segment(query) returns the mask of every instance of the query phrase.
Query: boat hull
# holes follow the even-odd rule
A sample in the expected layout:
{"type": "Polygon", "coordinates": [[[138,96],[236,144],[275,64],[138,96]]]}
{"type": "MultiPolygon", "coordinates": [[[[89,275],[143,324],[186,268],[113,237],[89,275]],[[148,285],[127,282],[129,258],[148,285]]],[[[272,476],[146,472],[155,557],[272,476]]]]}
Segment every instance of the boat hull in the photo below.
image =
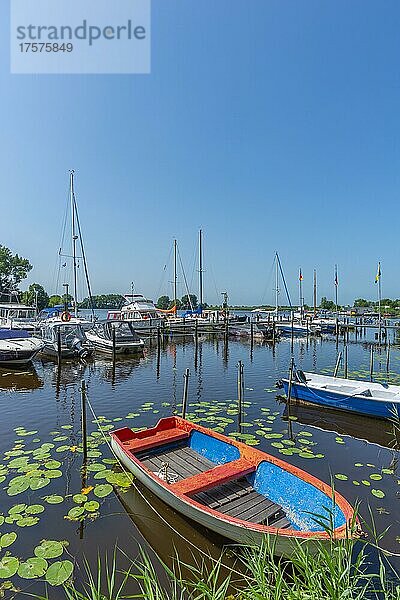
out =
{"type": "MultiPolygon", "coordinates": [[[[325,408],[343,411],[348,411],[356,414],[365,415],[378,418],[387,419],[393,418],[397,410],[397,405],[391,402],[372,400],[367,397],[348,396],[340,393],[328,390],[322,390],[311,385],[300,383],[293,381],[291,391],[291,401],[296,401],[321,406],[325,408]]],[[[286,395],[288,394],[288,390],[289,384],[288,380],[282,380],[283,387],[286,395]]]]}

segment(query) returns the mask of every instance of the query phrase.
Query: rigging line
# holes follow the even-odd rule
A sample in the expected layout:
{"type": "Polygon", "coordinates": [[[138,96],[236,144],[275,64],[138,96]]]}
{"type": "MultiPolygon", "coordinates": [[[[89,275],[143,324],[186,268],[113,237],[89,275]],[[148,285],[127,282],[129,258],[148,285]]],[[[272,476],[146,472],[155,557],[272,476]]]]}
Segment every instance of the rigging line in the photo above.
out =
{"type": "Polygon", "coordinates": [[[261,304],[267,303],[266,302],[266,300],[267,290],[271,290],[271,285],[275,260],[275,256],[272,261],[266,282],[266,284],[262,294],[261,300],[261,304]]]}
{"type": "MultiPolygon", "coordinates": [[[[132,485],[142,498],[156,515],[160,519],[177,535],[183,539],[187,543],[194,547],[198,551],[209,559],[219,563],[219,560],[211,556],[197,546],[197,545],[187,538],[179,531],[154,508],[149,500],[145,497],[143,493],[135,484],[135,476],[128,470],[126,468],[115,453],[98,420],[98,418],[90,401],[87,392],[86,394],[86,401],[93,416],[96,424],[105,442],[114,456],[118,461],[118,463],[132,485]]],[[[242,576],[242,574],[232,568],[232,572],[238,575],[242,576]]]]}
{"type": "Polygon", "coordinates": [[[287,297],[289,304],[289,305],[291,309],[293,308],[292,305],[290,298],[283,271],[281,264],[278,253],[276,253],[276,256],[282,279],[287,297]]]}
{"type": "Polygon", "coordinates": [[[167,260],[163,267],[159,284],[157,293],[157,297],[159,297],[163,286],[166,275],[166,271],[167,267],[170,262],[171,256],[173,249],[173,245],[171,245],[167,260]]]}
{"type": "MultiPolygon", "coordinates": [[[[81,229],[76,200],[74,188],[72,191],[73,202],[73,206],[75,213],[77,225],[78,227],[79,239],[82,252],[82,257],[83,261],[86,280],[89,296],[89,302],[92,314],[93,320],[95,316],[93,300],[90,282],[85,252],[83,242],[81,229]]],[[[77,299],[74,300],[77,302],[77,299]]]]}
{"type": "MultiPolygon", "coordinates": [[[[59,292],[61,268],[61,252],[64,245],[65,240],[66,228],[68,218],[68,214],[70,205],[69,198],[69,189],[68,187],[67,196],[67,201],[65,204],[64,214],[61,226],[61,230],[59,244],[59,248],[57,257],[54,272],[54,276],[56,271],[57,270],[57,273],[56,285],[53,292],[57,293],[59,292]],[[57,268],[57,264],[58,266],[58,271],[57,268]]],[[[53,282],[54,285],[54,279],[53,282]]]]}
{"type": "Polygon", "coordinates": [[[194,310],[188,285],[186,276],[182,260],[179,249],[179,247],[178,246],[177,251],[178,257],[181,268],[187,294],[190,306],[192,311],[194,310]]]}

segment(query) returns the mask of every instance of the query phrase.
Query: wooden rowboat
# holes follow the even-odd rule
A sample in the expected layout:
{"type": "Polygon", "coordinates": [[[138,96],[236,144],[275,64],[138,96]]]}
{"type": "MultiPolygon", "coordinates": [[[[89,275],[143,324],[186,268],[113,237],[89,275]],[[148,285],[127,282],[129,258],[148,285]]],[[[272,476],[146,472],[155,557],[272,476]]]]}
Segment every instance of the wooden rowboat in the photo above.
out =
{"type": "Polygon", "coordinates": [[[310,474],[279,459],[232,439],[178,417],[168,417],[160,420],[155,427],[135,432],[127,427],[111,432],[112,448],[123,465],[142,483],[168,505],[192,520],[229,539],[242,544],[259,544],[265,535],[276,536],[275,554],[290,555],[294,547],[293,540],[306,540],[313,546],[316,540],[328,542],[354,536],[354,510],[347,501],[330,487],[310,474]],[[324,526],[325,523],[333,529],[329,533],[324,526]]]}

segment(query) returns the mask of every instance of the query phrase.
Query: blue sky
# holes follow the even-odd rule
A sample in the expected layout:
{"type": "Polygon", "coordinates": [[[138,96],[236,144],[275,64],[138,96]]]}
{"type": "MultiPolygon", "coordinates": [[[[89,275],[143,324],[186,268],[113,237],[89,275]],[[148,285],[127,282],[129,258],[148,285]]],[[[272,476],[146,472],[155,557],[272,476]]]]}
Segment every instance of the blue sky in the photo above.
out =
{"type": "Polygon", "coordinates": [[[280,254],[293,299],[297,299],[298,269],[303,268],[305,302],[312,302],[312,269],[318,270],[319,294],[333,298],[334,263],[339,264],[340,300],[348,303],[356,297],[376,298],[375,274],[378,259],[382,262],[382,295],[400,298],[399,280],[400,108],[400,4],[396,1],[338,0],[152,0],[152,70],[150,75],[9,75],[8,3],[0,4],[0,206],[1,212],[0,243],[30,259],[35,266],[27,283],[37,281],[54,293],[54,272],[68,188],[68,169],[75,168],[77,196],[94,293],[127,292],[133,280],[137,291],[152,297],[171,292],[170,275],[164,268],[174,237],[178,240],[188,279],[196,278],[193,261],[199,227],[204,229],[205,265],[205,301],[219,302],[221,291],[228,290],[231,304],[274,302],[272,263],[275,250],[280,254]]]}

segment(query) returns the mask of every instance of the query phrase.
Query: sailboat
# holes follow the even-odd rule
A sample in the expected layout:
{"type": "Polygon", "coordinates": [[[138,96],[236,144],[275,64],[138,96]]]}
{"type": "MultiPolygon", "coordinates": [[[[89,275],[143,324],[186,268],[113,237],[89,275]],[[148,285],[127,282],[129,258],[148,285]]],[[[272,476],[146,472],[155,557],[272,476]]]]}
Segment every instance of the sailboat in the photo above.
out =
{"type": "MultiPolygon", "coordinates": [[[[74,188],[74,171],[70,170],[69,198],[71,217],[71,235],[72,255],[62,253],[62,247],[59,251],[59,257],[61,268],[66,267],[67,261],[61,266],[61,260],[72,259],[73,275],[73,287],[72,306],[69,302],[69,284],[64,284],[65,290],[65,302],[62,312],[60,308],[41,311],[38,318],[38,326],[40,330],[40,334],[45,344],[42,352],[50,356],[73,357],[86,357],[93,353],[93,347],[86,337],[84,326],[88,327],[92,325],[89,320],[80,318],[78,314],[77,288],[79,260],[83,262],[86,282],[90,300],[92,296],[85,253],[74,188]],[[77,253],[77,241],[80,245],[81,257],[77,253]]],[[[92,306],[92,316],[94,321],[94,312],[92,306]]]]}

